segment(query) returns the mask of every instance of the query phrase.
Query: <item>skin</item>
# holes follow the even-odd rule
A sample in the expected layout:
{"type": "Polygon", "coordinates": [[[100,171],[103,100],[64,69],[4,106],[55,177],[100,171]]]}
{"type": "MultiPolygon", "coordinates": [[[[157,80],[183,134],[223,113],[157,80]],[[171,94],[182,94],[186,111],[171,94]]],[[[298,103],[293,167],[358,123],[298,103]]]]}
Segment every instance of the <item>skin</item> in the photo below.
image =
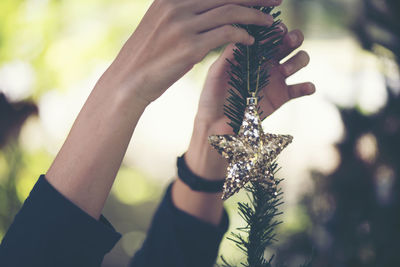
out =
{"type": "MultiPolygon", "coordinates": [[[[210,67],[202,93],[200,97],[198,110],[195,118],[194,127],[190,144],[185,156],[186,163],[193,172],[203,178],[211,180],[224,179],[228,162],[213,148],[208,143],[208,137],[212,134],[233,134],[231,127],[227,125],[228,119],[224,116],[223,107],[229,87],[228,82],[229,78],[226,72],[230,68],[225,58],[233,59],[233,45],[229,45],[214,64],[210,67]]],[[[309,55],[304,51],[300,51],[281,64],[279,62],[300,46],[304,39],[303,34],[298,29],[288,33],[286,27],[282,24],[284,31],[283,43],[277,56],[277,61],[271,69],[270,84],[259,93],[265,96],[259,104],[266,115],[269,115],[289,100],[315,93],[315,86],[310,82],[292,85],[287,85],[285,80],[304,67],[309,63],[309,55]]],[[[193,191],[178,178],[173,187],[173,200],[175,205],[182,210],[212,224],[217,225],[221,220],[223,205],[220,193],[215,194],[193,191]]]]}
{"type": "MultiPolygon", "coordinates": [[[[84,105],[72,127],[66,140],[46,174],[47,180],[62,194],[94,218],[99,218],[138,121],[147,106],[161,95],[206,55],[211,50],[222,45],[234,43],[252,44],[254,39],[243,30],[232,27],[232,23],[254,24],[267,26],[272,24],[272,18],[248,7],[280,5],[281,0],[219,0],[188,0],[184,1],[172,0],[155,0],[134,32],[125,44],[116,58],[99,80],[84,105]]],[[[227,82],[225,57],[232,57],[232,45],[229,45],[218,60],[211,67],[201,96],[191,141],[186,156],[187,164],[192,171],[206,179],[215,180],[224,177],[226,163],[207,143],[208,134],[230,133],[230,129],[226,127],[222,109],[227,89],[227,82]]],[[[276,64],[272,71],[273,76],[268,89],[262,90],[266,96],[261,105],[267,114],[271,113],[281,105],[293,98],[313,93],[315,87],[311,84],[287,86],[284,79],[308,64],[308,54],[301,52],[283,64],[276,64]]],[[[174,183],[172,194],[174,205],[204,221],[217,225],[220,221],[222,214],[222,202],[219,194],[211,194],[192,191],[178,179],[174,183]]],[[[283,58],[300,45],[303,39],[300,31],[293,31],[298,40],[291,41],[292,34],[285,34],[280,57],[283,58]]]]}

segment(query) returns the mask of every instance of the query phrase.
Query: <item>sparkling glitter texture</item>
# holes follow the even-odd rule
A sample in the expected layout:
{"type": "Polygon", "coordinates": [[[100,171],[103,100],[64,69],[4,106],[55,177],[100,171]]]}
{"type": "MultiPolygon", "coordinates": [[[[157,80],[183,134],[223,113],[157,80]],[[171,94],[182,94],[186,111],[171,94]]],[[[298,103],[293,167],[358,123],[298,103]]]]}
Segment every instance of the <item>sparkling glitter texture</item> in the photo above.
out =
{"type": "Polygon", "coordinates": [[[263,131],[261,122],[257,110],[257,97],[248,97],[247,104],[242,123],[238,135],[213,135],[209,137],[210,144],[224,157],[229,161],[223,192],[222,199],[225,200],[241,189],[248,181],[257,181],[271,189],[271,193],[276,193],[276,182],[273,175],[270,171],[271,164],[285,147],[292,142],[293,137],[289,135],[280,135],[265,133],[263,131]]]}

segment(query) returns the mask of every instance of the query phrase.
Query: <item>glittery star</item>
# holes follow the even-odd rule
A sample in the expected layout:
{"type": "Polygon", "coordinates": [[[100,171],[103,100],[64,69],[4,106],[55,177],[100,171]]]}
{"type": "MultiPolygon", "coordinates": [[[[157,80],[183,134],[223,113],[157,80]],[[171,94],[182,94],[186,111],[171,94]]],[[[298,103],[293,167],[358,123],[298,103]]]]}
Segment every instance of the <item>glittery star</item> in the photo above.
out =
{"type": "Polygon", "coordinates": [[[223,157],[227,158],[229,162],[224,186],[222,199],[225,200],[241,189],[248,181],[262,181],[273,186],[276,184],[271,179],[272,175],[269,168],[273,162],[280,153],[293,139],[291,135],[278,135],[263,132],[262,125],[257,110],[257,98],[252,97],[248,98],[247,105],[242,123],[238,135],[213,135],[209,137],[209,142],[223,157]]]}

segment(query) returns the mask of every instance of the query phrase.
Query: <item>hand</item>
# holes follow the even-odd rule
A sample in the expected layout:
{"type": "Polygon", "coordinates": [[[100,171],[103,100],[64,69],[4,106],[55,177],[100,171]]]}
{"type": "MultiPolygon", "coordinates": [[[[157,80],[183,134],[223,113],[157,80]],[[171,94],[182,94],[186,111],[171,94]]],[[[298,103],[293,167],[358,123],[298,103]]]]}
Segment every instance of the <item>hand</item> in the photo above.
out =
{"type": "Polygon", "coordinates": [[[250,45],[255,41],[246,31],[232,26],[235,23],[267,26],[273,23],[273,17],[251,8],[251,6],[275,6],[280,4],[282,0],[200,0],[187,0],[183,1],[173,0],[155,0],[146,13],[140,24],[124,46],[116,59],[99,81],[99,86],[110,88],[122,88],[122,90],[134,91],[134,96],[147,104],[159,97],[163,92],[201,60],[210,50],[228,43],[240,43],[250,45]]]}
{"type": "MultiPolygon", "coordinates": [[[[198,175],[211,179],[220,179],[224,177],[227,163],[208,143],[207,137],[212,134],[232,134],[232,128],[226,123],[229,121],[224,115],[223,107],[226,101],[229,85],[228,86],[229,77],[226,72],[229,70],[230,66],[225,58],[233,59],[233,45],[229,45],[210,68],[208,74],[200,99],[198,110],[196,117],[192,139],[188,150],[185,156],[188,166],[198,175]]],[[[285,26],[281,24],[284,34],[283,40],[276,60],[270,70],[270,84],[259,92],[265,97],[259,102],[264,117],[272,113],[282,105],[291,99],[307,95],[314,93],[316,87],[311,83],[306,83],[291,85],[286,85],[286,79],[307,65],[309,61],[309,56],[305,51],[301,51],[281,64],[279,62],[300,46],[304,39],[301,31],[297,30],[288,33],[285,26]]]]}

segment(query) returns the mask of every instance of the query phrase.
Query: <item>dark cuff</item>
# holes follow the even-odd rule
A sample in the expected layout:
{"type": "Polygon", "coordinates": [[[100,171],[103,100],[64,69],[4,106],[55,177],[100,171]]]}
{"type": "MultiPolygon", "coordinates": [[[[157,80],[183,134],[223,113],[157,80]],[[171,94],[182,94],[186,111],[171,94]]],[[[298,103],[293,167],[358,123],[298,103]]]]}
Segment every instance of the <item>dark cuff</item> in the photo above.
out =
{"type": "Polygon", "coordinates": [[[131,262],[130,266],[135,267],[141,266],[146,267],[160,266],[161,267],[213,267],[216,260],[220,243],[224,234],[228,228],[228,217],[225,211],[221,222],[218,227],[200,220],[199,219],[176,208],[173,204],[171,194],[172,182],[167,189],[165,194],[154,216],[145,241],[141,249],[135,255],[131,262]]]}
{"type": "Polygon", "coordinates": [[[7,258],[14,260],[14,264],[9,266],[100,266],[104,256],[107,253],[112,249],[121,236],[103,216],[98,221],[86,213],[58,192],[46,179],[42,174],[17,215],[3,240],[0,249],[0,255],[10,254],[7,258]],[[15,262],[28,263],[28,265],[19,265],[15,262]],[[24,257],[17,257],[17,255],[24,255],[24,257]]]}
{"type": "Polygon", "coordinates": [[[168,188],[164,201],[172,212],[174,214],[173,219],[173,223],[174,227],[177,232],[177,236],[182,249],[185,260],[186,266],[213,266],[217,257],[220,243],[229,226],[229,217],[224,208],[222,219],[219,225],[217,226],[211,224],[203,221],[175,207],[173,203],[171,194],[172,184],[168,188]]]}

